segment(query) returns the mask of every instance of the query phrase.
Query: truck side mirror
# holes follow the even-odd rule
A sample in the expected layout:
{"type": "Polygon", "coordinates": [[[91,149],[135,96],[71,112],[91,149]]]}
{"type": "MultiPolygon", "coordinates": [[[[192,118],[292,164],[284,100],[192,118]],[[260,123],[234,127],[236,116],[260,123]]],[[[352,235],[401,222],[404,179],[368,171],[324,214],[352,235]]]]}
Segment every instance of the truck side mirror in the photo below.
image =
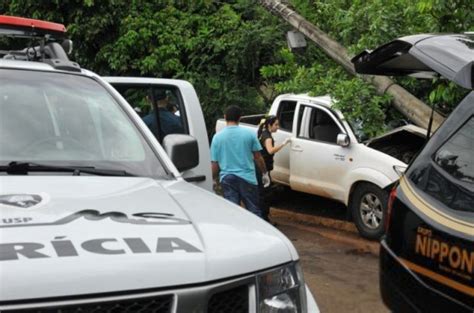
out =
{"type": "Polygon", "coordinates": [[[180,172],[188,170],[195,167],[199,164],[199,155],[198,144],[197,140],[193,137],[189,135],[177,134],[168,134],[163,140],[163,145],[164,149],[176,167],[180,172]]]}
{"type": "Polygon", "coordinates": [[[350,142],[349,136],[347,134],[343,133],[339,133],[337,136],[337,144],[340,146],[345,147],[349,146],[350,142]]]}

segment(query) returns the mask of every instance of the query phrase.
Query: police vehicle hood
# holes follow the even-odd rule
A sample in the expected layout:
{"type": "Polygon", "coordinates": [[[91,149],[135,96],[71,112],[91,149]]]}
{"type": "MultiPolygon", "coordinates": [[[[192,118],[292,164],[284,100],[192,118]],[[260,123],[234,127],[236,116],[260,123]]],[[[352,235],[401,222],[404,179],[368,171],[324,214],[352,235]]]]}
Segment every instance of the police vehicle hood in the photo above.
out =
{"type": "Polygon", "coordinates": [[[297,259],[297,254],[288,239],[272,226],[243,209],[193,185],[180,181],[158,181],[148,178],[103,177],[95,176],[28,176],[2,176],[0,180],[0,300],[7,301],[66,296],[198,284],[251,273],[297,259]]]}

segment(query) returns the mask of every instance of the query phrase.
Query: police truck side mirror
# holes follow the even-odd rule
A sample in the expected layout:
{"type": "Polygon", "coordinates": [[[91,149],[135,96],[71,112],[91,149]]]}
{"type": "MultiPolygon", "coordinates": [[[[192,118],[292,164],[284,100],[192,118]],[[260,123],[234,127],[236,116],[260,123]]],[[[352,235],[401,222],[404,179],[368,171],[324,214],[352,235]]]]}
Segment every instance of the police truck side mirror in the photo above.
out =
{"type": "Polygon", "coordinates": [[[199,164],[199,155],[198,144],[197,140],[193,137],[189,135],[177,134],[168,134],[163,140],[163,145],[164,149],[176,167],[180,172],[188,170],[195,167],[199,164]]]}

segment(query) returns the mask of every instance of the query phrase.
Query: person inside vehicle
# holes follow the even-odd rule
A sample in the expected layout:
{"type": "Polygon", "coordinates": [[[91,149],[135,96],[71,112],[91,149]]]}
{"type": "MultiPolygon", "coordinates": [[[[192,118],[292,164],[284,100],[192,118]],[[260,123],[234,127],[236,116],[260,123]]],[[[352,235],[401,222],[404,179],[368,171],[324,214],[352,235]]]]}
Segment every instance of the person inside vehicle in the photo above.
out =
{"type": "Polygon", "coordinates": [[[181,118],[173,113],[168,109],[169,105],[169,98],[165,89],[160,89],[156,88],[152,90],[152,95],[147,97],[148,102],[151,104],[152,108],[148,114],[142,118],[143,120],[155,136],[156,138],[163,139],[166,135],[171,134],[180,134],[184,133],[184,129],[181,122],[181,118]],[[157,115],[159,116],[159,126],[158,124],[157,115]],[[158,108],[158,115],[155,109],[158,108]]]}
{"type": "Polygon", "coordinates": [[[175,115],[179,116],[179,111],[177,105],[173,103],[170,101],[168,101],[167,107],[168,111],[169,111],[175,115]]]}

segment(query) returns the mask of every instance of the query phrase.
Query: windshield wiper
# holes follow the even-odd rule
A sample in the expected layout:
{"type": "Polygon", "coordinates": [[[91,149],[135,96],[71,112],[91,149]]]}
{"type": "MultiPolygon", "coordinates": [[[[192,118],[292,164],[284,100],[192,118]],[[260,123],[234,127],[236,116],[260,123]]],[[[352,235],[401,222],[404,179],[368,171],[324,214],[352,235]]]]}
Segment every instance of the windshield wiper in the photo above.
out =
{"type": "Polygon", "coordinates": [[[58,166],[52,165],[42,164],[31,162],[18,162],[14,161],[5,166],[0,166],[0,171],[4,171],[8,174],[13,175],[26,175],[30,172],[36,171],[47,172],[72,172],[74,176],[78,176],[83,173],[101,176],[136,176],[123,170],[119,170],[101,169],[93,167],[73,166],[58,166]]]}

